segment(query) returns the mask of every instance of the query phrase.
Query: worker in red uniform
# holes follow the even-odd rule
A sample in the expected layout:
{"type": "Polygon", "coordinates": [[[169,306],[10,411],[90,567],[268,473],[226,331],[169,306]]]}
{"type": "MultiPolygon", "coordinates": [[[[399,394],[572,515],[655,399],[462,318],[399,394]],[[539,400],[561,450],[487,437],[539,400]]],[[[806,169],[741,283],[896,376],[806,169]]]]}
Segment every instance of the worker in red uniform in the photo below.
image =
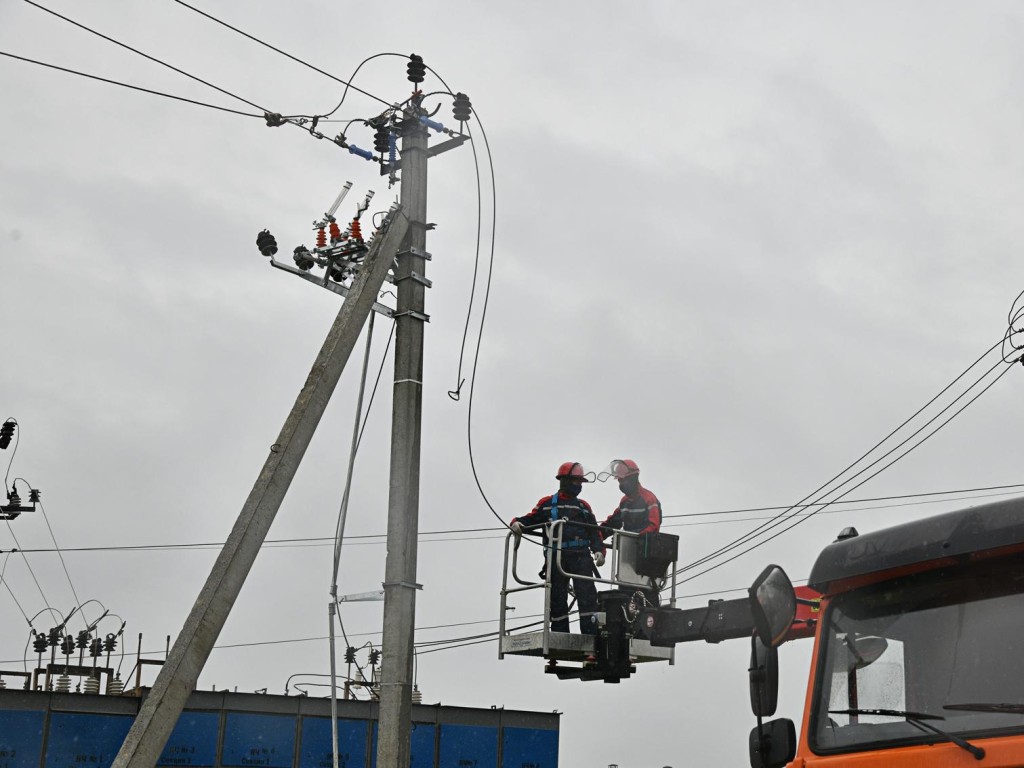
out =
{"type": "Polygon", "coordinates": [[[632,459],[617,459],[612,462],[609,468],[610,474],[617,479],[620,491],[624,494],[617,507],[602,524],[602,539],[611,535],[611,530],[623,530],[638,534],[659,532],[662,520],[662,511],[660,502],[656,496],[639,483],[639,466],[632,459]]]}
{"type": "MultiPolygon", "coordinates": [[[[588,578],[596,575],[595,565],[599,567],[605,563],[605,548],[591,506],[579,496],[584,482],[590,482],[579,462],[564,462],[558,469],[556,476],[560,484],[558,492],[540,499],[529,514],[511,521],[510,528],[518,538],[530,527],[558,520],[566,521],[561,527],[561,570],[556,564],[550,576],[551,588],[551,631],[569,633],[568,598],[569,581],[571,577],[580,615],[580,633],[585,634],[596,634],[597,593],[595,583],[588,578]]],[[[544,543],[550,546],[548,533],[545,528],[544,543]]],[[[551,561],[556,562],[556,552],[549,552],[551,561]]],[[[548,572],[546,565],[542,577],[548,572]]]]}
{"type": "MultiPolygon", "coordinates": [[[[618,480],[618,486],[623,495],[617,507],[601,525],[601,534],[603,539],[610,537],[613,530],[622,530],[637,534],[658,533],[662,520],[661,503],[655,495],[640,484],[639,477],[639,468],[636,462],[630,459],[618,459],[611,462],[607,472],[618,480]]],[[[658,583],[653,579],[649,579],[650,587],[639,591],[649,606],[656,606],[660,604],[658,583]]],[[[643,637],[642,630],[638,630],[637,636],[643,637]]]]}

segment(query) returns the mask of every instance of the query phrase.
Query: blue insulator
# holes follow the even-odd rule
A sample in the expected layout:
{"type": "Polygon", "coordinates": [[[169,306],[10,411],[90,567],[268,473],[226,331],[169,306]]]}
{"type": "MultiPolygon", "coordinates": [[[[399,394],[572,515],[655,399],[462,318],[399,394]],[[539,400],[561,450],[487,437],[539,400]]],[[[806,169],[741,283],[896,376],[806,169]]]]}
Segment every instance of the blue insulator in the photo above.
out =
{"type": "Polygon", "coordinates": [[[438,132],[442,132],[445,130],[444,125],[440,123],[432,120],[424,116],[420,116],[419,120],[422,124],[438,132]]]}
{"type": "Polygon", "coordinates": [[[373,158],[372,152],[358,147],[354,145],[349,145],[347,148],[350,153],[360,156],[367,160],[372,160],[373,158]]]}
{"type": "Polygon", "coordinates": [[[388,162],[393,167],[396,161],[397,141],[397,137],[394,133],[390,133],[389,135],[388,158],[388,162]]]}

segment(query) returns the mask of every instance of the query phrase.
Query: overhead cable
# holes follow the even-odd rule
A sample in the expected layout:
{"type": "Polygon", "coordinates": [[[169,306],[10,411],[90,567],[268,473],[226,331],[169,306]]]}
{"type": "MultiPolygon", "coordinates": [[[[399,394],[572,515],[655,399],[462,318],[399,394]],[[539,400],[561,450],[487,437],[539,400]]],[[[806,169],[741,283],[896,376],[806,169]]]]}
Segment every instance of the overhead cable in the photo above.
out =
{"type": "Polygon", "coordinates": [[[265,112],[270,111],[259,105],[183,70],[100,32],[31,0],[24,0],[24,2],[105,40],[132,52],[182,75],[255,108],[265,112]]]}
{"type": "MultiPolygon", "coordinates": [[[[957,494],[978,494],[989,491],[997,492],[985,495],[967,495],[954,499],[937,499],[915,502],[921,504],[949,501],[963,501],[1007,495],[1024,487],[1023,483],[962,489],[850,499],[839,499],[827,502],[810,503],[802,505],[757,507],[665,515],[664,519],[743,514],[762,511],[799,509],[906,499],[922,499],[929,496],[945,496],[957,494]]],[[[223,547],[224,541],[212,541],[172,544],[108,545],[81,547],[61,547],[62,552],[160,551],[165,550],[213,549],[223,547]]],[[[333,537],[296,537],[266,540],[265,545],[286,548],[292,546],[329,546],[334,542],[333,537]]],[[[448,529],[419,532],[419,537],[474,533],[492,533],[508,530],[502,525],[483,528],[448,529]]],[[[382,544],[387,534],[346,535],[347,546],[353,544],[353,540],[358,540],[360,544],[382,544]]],[[[737,520],[721,520],[663,525],[664,528],[683,527],[702,524],[716,524],[757,520],[775,520],[776,516],[761,518],[744,518],[737,520]]],[[[846,510],[852,513],[890,509],[905,506],[907,504],[890,504],[846,510]]],[[[503,535],[467,538],[428,539],[427,542],[445,542],[504,538],[503,535]]],[[[49,548],[34,548],[22,550],[27,553],[51,553],[56,550],[49,548]]],[[[828,512],[833,513],[838,511],[830,508],[828,512]]]]}
{"type": "MultiPolygon", "coordinates": [[[[863,485],[887,469],[910,453],[929,439],[972,404],[1007,374],[1011,369],[1007,366],[1000,374],[933,430],[892,460],[841,494],[838,498],[845,496],[863,485]]],[[[781,530],[728,558],[698,572],[679,582],[684,583],[707,573],[752,551],[794,528],[822,511],[826,507],[822,507],[796,520],[781,530]]],[[[965,392],[944,409],[917,432],[884,456],[851,478],[847,482],[855,478],[902,446],[930,424],[963,396],[965,392]]],[[[689,566],[676,572],[677,574],[689,570],[693,566],[689,566]]],[[[730,549],[735,549],[739,545],[735,545],[730,549]]],[[[782,522],[787,521],[791,518],[785,518],[782,522]]],[[[975,387],[977,382],[970,387],[975,387]]],[[[992,369],[985,374],[989,373],[992,369]]]]}
{"type": "Polygon", "coordinates": [[[181,0],[173,0],[178,4],[195,12],[241,35],[321,74],[354,90],[380,102],[390,107],[391,103],[327,72],[260,39],[209,14],[181,0]]]}
{"type": "MultiPolygon", "coordinates": [[[[795,504],[787,508],[767,522],[756,526],[745,534],[679,569],[677,574],[699,567],[743,545],[785,521],[789,514],[800,505],[804,504],[821,492],[818,502],[829,493],[833,493],[851,480],[846,479],[834,489],[826,491],[834,482],[852,470],[941,397],[953,387],[999,345],[1001,341],[990,347],[936,395],[849,465],[795,504]]],[[[993,370],[989,369],[952,403],[942,410],[938,415],[943,413],[993,370]]],[[[920,432],[918,429],[908,440],[920,432]]]]}
{"type": "Polygon", "coordinates": [[[154,95],[246,117],[264,119],[265,115],[249,113],[217,105],[199,101],[102,77],[13,54],[0,50],[0,55],[63,72],[154,95]]]}

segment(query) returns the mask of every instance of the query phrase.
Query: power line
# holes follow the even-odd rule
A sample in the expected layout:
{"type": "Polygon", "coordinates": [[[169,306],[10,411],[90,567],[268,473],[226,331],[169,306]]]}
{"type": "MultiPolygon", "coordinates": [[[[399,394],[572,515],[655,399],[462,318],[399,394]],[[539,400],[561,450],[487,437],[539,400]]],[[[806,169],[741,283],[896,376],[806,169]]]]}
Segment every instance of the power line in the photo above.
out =
{"type": "MultiPolygon", "coordinates": [[[[934,435],[993,386],[1012,369],[1006,367],[1001,373],[972,398],[931,432],[904,452],[857,484],[845,491],[842,495],[850,493],[863,485],[904,457],[921,445],[934,435]]],[[[720,567],[763,545],[794,528],[806,520],[822,511],[823,510],[819,509],[801,518],[769,537],[734,555],[723,561],[717,563],[681,581],[680,583],[685,583],[720,567]]],[[[925,424],[922,430],[930,424],[963,396],[965,392],[944,409],[935,417],[925,424]]],[[[966,391],[968,392],[979,382],[976,382],[966,391]]],[[[677,572],[677,574],[688,569],[684,568],[677,572]]],[[[884,458],[892,453],[891,451],[881,458],[884,458]]],[[[910,437],[912,437],[920,432],[920,430],[910,437]]],[[[905,442],[896,447],[901,447],[905,442]]],[[[862,474],[858,473],[854,478],[862,474]]],[[[877,461],[868,467],[873,466],[877,461]]],[[[786,518],[787,521],[792,518],[786,518]]]]}
{"type": "Polygon", "coordinates": [[[90,623],[85,617],[81,602],[73,583],[61,550],[56,540],[54,533],[44,509],[41,500],[38,504],[55,549],[60,561],[80,614],[87,627],[90,623]]]}
{"type": "Polygon", "coordinates": [[[193,11],[241,35],[321,74],[354,90],[380,102],[390,107],[392,103],[383,99],[331,74],[252,35],[181,0],[172,0],[180,5],[193,11]]]}
{"type": "MultiPolygon", "coordinates": [[[[969,366],[937,394],[856,460],[794,505],[774,516],[770,522],[760,524],[745,534],[680,569],[677,574],[700,566],[741,546],[786,521],[790,512],[816,494],[822,493],[818,500],[828,493],[834,493],[855,478],[893,452],[889,452],[852,477],[845,480],[831,491],[825,492],[827,488],[854,468],[948,391],[1002,342],[1000,341],[986,350],[969,366]]],[[[994,369],[994,365],[954,400],[921,428],[925,428],[966,394],[994,369]]],[[[920,429],[897,446],[896,450],[919,433],[920,429]]]]}
{"type": "Polygon", "coordinates": [[[31,0],[23,1],[39,9],[90,33],[152,61],[235,99],[265,112],[270,111],[259,105],[176,67],[155,57],[141,51],[89,27],[31,0]]]}
{"type": "Polygon", "coordinates": [[[134,90],[199,106],[247,117],[264,119],[264,115],[248,113],[221,106],[195,100],[106,78],[74,70],[2,51],[0,51],[0,55],[67,73],[134,90]]]}
{"type": "MultiPolygon", "coordinates": [[[[854,504],[893,500],[920,499],[930,496],[948,496],[958,494],[978,494],[989,491],[1001,492],[986,495],[964,496],[954,499],[937,499],[917,502],[911,505],[949,501],[965,501],[993,496],[1007,495],[1015,489],[1024,488],[1024,484],[1008,484],[983,487],[839,500],[802,505],[801,510],[817,506],[827,507],[839,504],[854,504]]],[[[126,545],[110,545],[79,547],[62,547],[61,552],[164,551],[217,548],[223,546],[223,541],[183,543],[126,545]]],[[[666,515],[664,519],[719,515],[731,515],[782,509],[794,509],[798,507],[764,506],[703,512],[666,515]]],[[[278,539],[267,539],[266,545],[278,547],[301,546],[326,546],[333,543],[333,537],[297,537],[278,539]]],[[[507,530],[505,526],[495,527],[450,529],[419,532],[420,537],[480,533],[493,533],[507,530]]],[[[715,520],[667,525],[663,528],[686,527],[694,525],[746,522],[755,519],[776,519],[771,518],[745,518],[737,520],[715,520]]],[[[346,540],[358,539],[360,544],[379,544],[387,534],[346,535],[346,540]]],[[[425,542],[452,542],[504,538],[486,536],[467,538],[429,539],[425,542]]],[[[850,512],[874,511],[902,507],[909,504],[893,504],[846,510],[850,512]]],[[[35,548],[22,550],[7,550],[7,554],[16,551],[27,553],[52,553],[57,551],[51,548],[35,548]]],[[[832,514],[838,510],[822,510],[832,514]]]]}

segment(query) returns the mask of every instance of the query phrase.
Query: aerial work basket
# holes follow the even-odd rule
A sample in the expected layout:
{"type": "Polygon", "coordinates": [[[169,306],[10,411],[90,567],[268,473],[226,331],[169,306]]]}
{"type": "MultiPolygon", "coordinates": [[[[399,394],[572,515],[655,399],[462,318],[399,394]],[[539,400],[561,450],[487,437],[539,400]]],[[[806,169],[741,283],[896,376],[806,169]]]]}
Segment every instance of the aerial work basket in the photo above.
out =
{"type": "Polygon", "coordinates": [[[543,547],[525,546],[510,533],[506,538],[500,609],[499,655],[541,656],[549,661],[545,671],[563,678],[616,682],[629,676],[637,663],[674,660],[674,649],[653,646],[644,638],[639,619],[640,611],[654,602],[660,602],[659,594],[668,589],[668,605],[675,605],[675,578],[672,566],[677,558],[678,536],[666,534],[638,534],[616,530],[609,539],[609,578],[603,578],[596,571],[584,574],[571,572],[563,565],[561,539],[565,520],[556,520],[535,528],[533,533],[543,533],[543,547]],[[591,635],[551,631],[551,573],[594,582],[598,587],[597,635],[591,635]],[[531,595],[544,598],[542,620],[512,628],[507,622],[516,609],[509,601],[531,595]],[[542,553],[548,565],[541,570],[541,582],[535,577],[536,553],[542,553]],[[520,574],[520,555],[523,551],[532,555],[523,569],[532,573],[529,579],[520,574]],[[600,592],[600,585],[611,588],[600,592]]]}

